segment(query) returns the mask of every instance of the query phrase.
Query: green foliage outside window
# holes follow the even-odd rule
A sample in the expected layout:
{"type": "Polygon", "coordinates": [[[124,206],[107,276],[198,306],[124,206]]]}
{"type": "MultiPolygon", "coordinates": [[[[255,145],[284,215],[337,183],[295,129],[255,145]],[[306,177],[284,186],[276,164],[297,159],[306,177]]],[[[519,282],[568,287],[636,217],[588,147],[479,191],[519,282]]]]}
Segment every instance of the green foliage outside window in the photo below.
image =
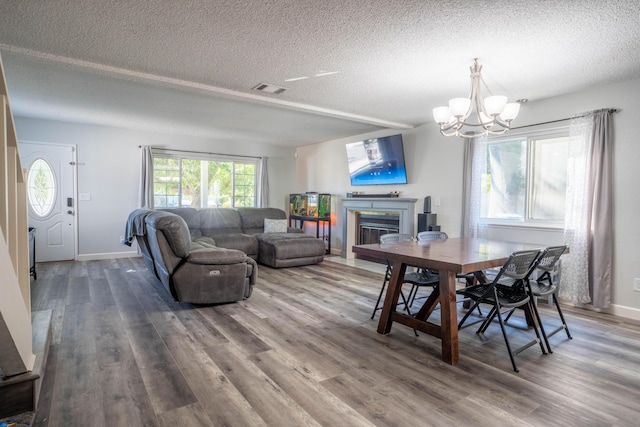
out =
{"type": "Polygon", "coordinates": [[[489,195],[490,199],[488,216],[494,218],[523,218],[524,214],[526,190],[526,139],[495,144],[489,144],[487,152],[488,156],[487,168],[491,178],[489,195]]]}
{"type": "Polygon", "coordinates": [[[568,136],[543,134],[510,139],[504,139],[488,143],[486,154],[486,170],[481,179],[481,217],[489,219],[504,220],[560,222],[564,218],[568,145],[568,136]]]}
{"type": "Polygon", "coordinates": [[[255,206],[256,166],[252,163],[243,163],[228,161],[203,160],[199,159],[162,157],[154,157],[154,199],[155,207],[224,207],[255,206]]]}
{"type": "Polygon", "coordinates": [[[234,194],[236,202],[236,206],[240,206],[247,207],[254,206],[255,194],[255,165],[251,164],[236,164],[234,169],[235,185],[235,189],[234,194]]]}

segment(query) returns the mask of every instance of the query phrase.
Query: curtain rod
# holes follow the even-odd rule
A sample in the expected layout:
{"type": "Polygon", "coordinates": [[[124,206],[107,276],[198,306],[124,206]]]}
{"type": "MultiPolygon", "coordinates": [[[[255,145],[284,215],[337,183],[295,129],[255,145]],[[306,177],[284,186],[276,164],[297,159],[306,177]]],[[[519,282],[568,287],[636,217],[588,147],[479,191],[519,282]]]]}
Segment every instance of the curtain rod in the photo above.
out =
{"type": "MultiPolygon", "coordinates": [[[[515,130],[530,127],[561,122],[570,120],[575,118],[579,118],[588,116],[591,112],[587,113],[585,113],[566,118],[537,123],[510,128],[510,130],[515,130]]],[[[607,110],[611,113],[615,113],[619,111],[618,109],[614,108],[610,108],[606,109],[607,108],[601,110],[607,110]]]]}
{"type": "MultiPolygon", "coordinates": [[[[262,156],[247,156],[243,155],[225,154],[219,153],[205,152],[189,150],[183,150],[169,149],[150,147],[153,149],[181,153],[185,153],[202,154],[218,156],[229,157],[247,158],[256,159],[262,159],[262,156]]],[[[142,146],[140,145],[137,147],[142,148],[142,146]]]]}

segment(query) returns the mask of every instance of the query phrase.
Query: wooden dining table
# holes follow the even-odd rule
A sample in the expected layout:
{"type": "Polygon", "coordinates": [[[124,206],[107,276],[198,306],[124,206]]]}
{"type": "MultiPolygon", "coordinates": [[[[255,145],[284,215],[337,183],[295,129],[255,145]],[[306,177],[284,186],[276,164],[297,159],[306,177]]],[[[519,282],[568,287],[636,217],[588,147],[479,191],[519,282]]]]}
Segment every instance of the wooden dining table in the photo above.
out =
{"type": "Polygon", "coordinates": [[[442,345],[442,360],[452,365],[457,365],[459,357],[456,292],[456,274],[474,273],[486,269],[503,266],[512,252],[539,248],[530,244],[473,238],[452,238],[444,240],[366,244],[353,246],[352,251],[359,255],[389,260],[393,266],[389,284],[378,325],[377,332],[381,334],[389,334],[393,322],[399,323],[441,339],[442,345]],[[415,316],[396,311],[404,276],[407,266],[425,268],[439,271],[440,283],[429,296],[415,316]],[[440,304],[440,324],[430,322],[429,317],[440,304]]]}

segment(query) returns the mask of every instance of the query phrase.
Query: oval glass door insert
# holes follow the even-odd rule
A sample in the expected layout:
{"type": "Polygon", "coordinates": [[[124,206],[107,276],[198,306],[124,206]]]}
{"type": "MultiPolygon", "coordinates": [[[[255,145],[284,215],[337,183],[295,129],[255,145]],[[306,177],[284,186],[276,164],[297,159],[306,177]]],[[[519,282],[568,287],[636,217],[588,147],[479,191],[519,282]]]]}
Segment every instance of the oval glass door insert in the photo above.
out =
{"type": "Polygon", "coordinates": [[[44,217],[48,215],[53,209],[56,194],[55,181],[52,168],[46,160],[39,158],[33,162],[29,171],[27,184],[28,198],[31,207],[33,211],[37,216],[44,217]]]}

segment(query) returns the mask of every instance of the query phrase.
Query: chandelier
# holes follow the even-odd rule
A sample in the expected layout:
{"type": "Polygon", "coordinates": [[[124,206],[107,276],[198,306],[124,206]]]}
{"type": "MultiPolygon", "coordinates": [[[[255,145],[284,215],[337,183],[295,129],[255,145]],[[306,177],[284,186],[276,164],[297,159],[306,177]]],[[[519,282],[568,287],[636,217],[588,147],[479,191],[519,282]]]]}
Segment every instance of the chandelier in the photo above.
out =
{"type": "Polygon", "coordinates": [[[463,138],[471,138],[483,135],[497,135],[504,134],[510,127],[511,121],[517,117],[520,107],[519,103],[507,103],[507,96],[493,95],[482,78],[481,71],[482,67],[476,58],[470,69],[471,86],[469,98],[454,98],[449,101],[449,106],[441,106],[433,109],[433,115],[436,122],[440,127],[443,136],[459,136],[463,138]],[[481,99],[481,84],[488,91],[491,96],[481,99]]]}

